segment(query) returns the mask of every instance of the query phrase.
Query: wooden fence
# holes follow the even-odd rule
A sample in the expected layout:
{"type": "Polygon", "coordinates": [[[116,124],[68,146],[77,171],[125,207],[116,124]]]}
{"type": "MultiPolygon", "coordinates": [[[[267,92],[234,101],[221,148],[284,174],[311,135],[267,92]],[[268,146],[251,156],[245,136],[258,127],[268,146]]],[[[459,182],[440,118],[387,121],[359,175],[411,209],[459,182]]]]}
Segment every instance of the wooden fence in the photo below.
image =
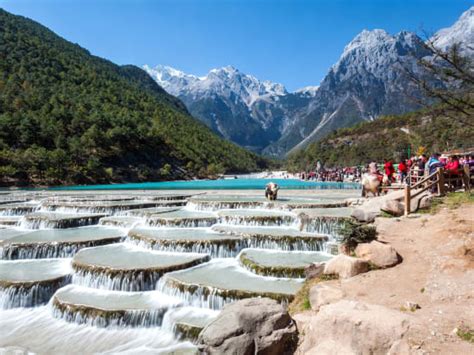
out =
{"type": "Polygon", "coordinates": [[[405,194],[404,193],[405,215],[411,214],[411,203],[414,198],[420,195],[429,189],[437,191],[438,196],[442,196],[449,190],[455,190],[462,185],[466,191],[470,191],[471,182],[473,177],[469,169],[469,166],[465,166],[464,169],[457,174],[452,174],[445,172],[443,168],[439,168],[430,175],[422,177],[416,177],[415,183],[410,179],[410,175],[404,188],[405,194]]]}

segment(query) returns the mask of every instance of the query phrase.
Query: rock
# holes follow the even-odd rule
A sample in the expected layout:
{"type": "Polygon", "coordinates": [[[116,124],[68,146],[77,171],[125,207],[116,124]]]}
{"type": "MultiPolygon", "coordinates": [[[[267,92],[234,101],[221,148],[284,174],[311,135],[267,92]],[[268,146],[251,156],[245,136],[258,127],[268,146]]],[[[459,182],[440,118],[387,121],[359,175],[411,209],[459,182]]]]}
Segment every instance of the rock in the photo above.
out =
{"type": "Polygon", "coordinates": [[[340,244],[338,247],[338,254],[340,254],[351,255],[351,251],[350,247],[346,244],[340,244]]]}
{"type": "Polygon", "coordinates": [[[324,270],[324,274],[335,274],[342,278],[347,278],[352,277],[361,273],[368,272],[369,268],[368,262],[364,261],[364,260],[348,256],[341,254],[328,261],[326,265],[324,270]]]}
{"type": "Polygon", "coordinates": [[[431,196],[423,196],[420,200],[418,208],[421,209],[426,209],[430,208],[433,200],[433,196],[429,195],[431,196]]]}
{"type": "Polygon", "coordinates": [[[351,214],[351,217],[355,218],[357,221],[362,222],[370,223],[374,222],[375,218],[380,215],[380,212],[378,211],[369,210],[363,207],[362,205],[362,207],[354,209],[351,214]]]}
{"type": "Polygon", "coordinates": [[[421,308],[418,303],[407,301],[405,304],[405,308],[408,310],[413,312],[418,309],[422,309],[421,308]]]}
{"type": "Polygon", "coordinates": [[[300,347],[301,353],[310,354],[371,354],[375,355],[390,354],[406,354],[405,350],[409,348],[406,337],[410,324],[408,316],[400,312],[382,306],[362,303],[354,301],[344,300],[321,307],[318,313],[304,329],[305,335],[303,342],[300,347]]]}
{"type": "Polygon", "coordinates": [[[309,299],[312,310],[319,310],[321,306],[339,301],[344,297],[344,292],[339,288],[335,286],[321,283],[312,287],[309,292],[309,299]]]}
{"type": "Polygon", "coordinates": [[[403,215],[404,213],[404,204],[399,201],[395,200],[387,200],[381,205],[381,210],[394,216],[398,217],[403,215]]]}
{"type": "Polygon", "coordinates": [[[364,243],[358,244],[355,250],[355,253],[357,257],[369,262],[376,266],[380,268],[385,268],[390,267],[396,265],[399,261],[399,256],[394,248],[390,245],[381,243],[377,241],[373,241],[369,243],[364,243]]]}
{"type": "Polygon", "coordinates": [[[309,265],[305,267],[304,271],[305,273],[306,279],[312,279],[317,277],[323,274],[325,266],[325,262],[314,262],[309,265]]]}
{"type": "Polygon", "coordinates": [[[262,354],[292,354],[296,348],[298,339],[296,325],[283,306],[274,300],[267,298],[249,298],[225,306],[217,318],[203,329],[198,338],[198,346],[201,351],[207,354],[230,354],[239,355],[262,354]]]}

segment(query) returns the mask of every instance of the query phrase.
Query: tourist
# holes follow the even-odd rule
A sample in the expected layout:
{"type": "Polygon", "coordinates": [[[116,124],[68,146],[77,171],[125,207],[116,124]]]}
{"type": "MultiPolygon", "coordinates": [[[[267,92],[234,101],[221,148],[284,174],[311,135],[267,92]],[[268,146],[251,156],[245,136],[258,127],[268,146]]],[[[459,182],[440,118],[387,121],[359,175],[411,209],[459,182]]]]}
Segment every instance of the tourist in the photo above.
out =
{"type": "Polygon", "coordinates": [[[436,171],[438,167],[439,168],[444,166],[444,164],[439,160],[440,156],[439,153],[434,153],[430,158],[427,163],[428,170],[430,175],[436,171]]]}
{"type": "Polygon", "coordinates": [[[425,165],[427,161],[427,158],[424,154],[420,156],[417,162],[418,169],[418,173],[417,177],[423,177],[425,172],[425,165]]]}
{"type": "Polygon", "coordinates": [[[406,164],[405,163],[403,159],[402,159],[399,164],[398,167],[399,178],[401,183],[405,182],[407,175],[407,169],[408,169],[406,164]]]}
{"type": "MultiPolygon", "coordinates": [[[[427,163],[426,166],[428,169],[430,175],[434,173],[439,168],[445,166],[441,163],[439,159],[440,155],[438,153],[434,153],[430,158],[427,163]]],[[[437,184],[433,184],[431,188],[431,192],[434,193],[438,192],[438,189],[437,184]]],[[[436,181],[437,177],[435,175],[432,179],[432,181],[436,181]]]]}
{"type": "Polygon", "coordinates": [[[448,179],[448,185],[452,187],[454,190],[458,188],[462,187],[462,180],[459,178],[462,177],[463,172],[458,158],[455,154],[452,156],[448,157],[448,161],[446,165],[445,164],[445,169],[448,179]]]}
{"type": "Polygon", "coordinates": [[[446,170],[449,174],[454,175],[459,175],[460,173],[460,163],[458,157],[455,155],[448,157],[448,161],[445,167],[446,170]]]}
{"type": "Polygon", "coordinates": [[[391,161],[386,159],[384,159],[384,170],[388,180],[388,183],[391,184],[395,170],[391,161]]]}

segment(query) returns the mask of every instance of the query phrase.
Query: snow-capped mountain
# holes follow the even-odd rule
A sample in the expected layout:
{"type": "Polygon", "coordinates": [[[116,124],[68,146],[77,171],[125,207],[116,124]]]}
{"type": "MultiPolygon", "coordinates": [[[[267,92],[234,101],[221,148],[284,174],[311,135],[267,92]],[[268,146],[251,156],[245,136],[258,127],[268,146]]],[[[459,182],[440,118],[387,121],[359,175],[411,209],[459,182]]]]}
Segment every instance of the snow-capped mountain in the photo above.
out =
{"type": "Polygon", "coordinates": [[[406,69],[417,72],[417,59],[431,54],[423,41],[413,33],[403,31],[393,36],[383,30],[376,29],[371,31],[364,30],[351,41],[345,48],[338,62],[332,66],[310,103],[311,109],[306,115],[296,117],[280,140],[266,149],[267,154],[280,155],[291,150],[302,148],[311,142],[320,139],[335,129],[352,125],[365,120],[372,120],[383,114],[398,114],[413,110],[419,107],[415,99],[421,95],[420,89],[408,79],[405,73],[406,69]]]}
{"type": "MultiPolygon", "coordinates": [[[[377,29],[370,31],[364,30],[353,39],[345,48],[338,62],[332,66],[308,106],[307,114],[295,116],[285,133],[278,141],[265,149],[265,153],[278,156],[304,147],[311,142],[318,140],[336,129],[353,125],[364,120],[373,120],[381,115],[405,113],[419,108],[418,101],[424,94],[406,75],[407,70],[421,75],[421,70],[418,65],[418,58],[429,58],[432,54],[421,38],[413,33],[403,31],[395,35],[377,29]]],[[[474,6],[464,13],[453,26],[439,31],[431,40],[435,42],[435,46],[444,50],[456,43],[460,44],[463,54],[474,58],[474,36],[473,32],[474,22],[474,6]]],[[[429,78],[433,84],[442,85],[433,78],[429,78]]]]}
{"type": "MultiPolygon", "coordinates": [[[[224,137],[246,147],[259,151],[272,142],[278,140],[284,127],[288,126],[287,117],[280,107],[280,98],[288,96],[288,92],[283,85],[268,81],[261,81],[251,75],[246,74],[231,66],[210,70],[206,76],[200,77],[182,72],[171,67],[159,65],[155,67],[144,66],[144,68],[167,92],[180,98],[192,114],[224,137]]],[[[306,96],[309,94],[305,93],[300,96],[306,96]]]]}
{"type": "MultiPolygon", "coordinates": [[[[193,115],[226,138],[246,147],[274,156],[282,156],[323,137],[336,129],[353,125],[365,120],[373,120],[381,115],[405,113],[420,108],[418,101],[424,94],[406,75],[407,71],[421,73],[418,63],[419,58],[427,58],[433,54],[421,38],[413,33],[405,31],[392,35],[381,29],[361,31],[345,48],[339,60],[331,68],[319,86],[311,86],[289,93],[282,85],[267,81],[261,81],[230,66],[212,70],[204,77],[187,74],[167,66],[143,67],[168,93],[179,97],[193,115]]],[[[438,48],[445,49],[459,42],[465,54],[474,56],[474,6],[462,15],[453,26],[441,30],[431,39],[438,48]]]]}
{"type": "Polygon", "coordinates": [[[466,54],[472,56],[474,53],[474,6],[462,14],[458,21],[453,26],[439,30],[432,38],[433,44],[438,48],[445,50],[456,43],[460,45],[461,51],[466,54]]]}

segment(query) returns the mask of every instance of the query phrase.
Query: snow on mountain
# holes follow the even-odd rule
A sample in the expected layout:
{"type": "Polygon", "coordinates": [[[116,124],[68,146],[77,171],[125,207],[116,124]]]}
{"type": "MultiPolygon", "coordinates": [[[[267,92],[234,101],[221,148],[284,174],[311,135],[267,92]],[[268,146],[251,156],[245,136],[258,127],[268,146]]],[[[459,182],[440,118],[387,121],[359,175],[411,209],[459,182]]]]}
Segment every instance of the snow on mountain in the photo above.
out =
{"type": "Polygon", "coordinates": [[[303,148],[310,143],[320,139],[336,129],[353,125],[361,121],[372,120],[383,114],[398,114],[410,111],[419,107],[413,98],[421,95],[419,88],[404,75],[404,68],[416,71],[417,59],[431,54],[424,44],[423,40],[413,33],[403,31],[392,36],[383,30],[376,29],[371,31],[364,30],[355,37],[345,48],[339,60],[331,68],[313,97],[308,104],[306,111],[301,111],[302,115],[297,115],[280,139],[265,149],[265,153],[272,155],[281,155],[293,150],[303,148]]]}
{"type": "Polygon", "coordinates": [[[308,97],[313,97],[315,96],[317,91],[319,88],[319,86],[306,86],[295,91],[296,94],[299,94],[304,95],[308,97]]]}
{"type": "MultiPolygon", "coordinates": [[[[422,74],[417,61],[433,55],[422,39],[413,33],[405,31],[392,35],[381,29],[361,31],[344,49],[338,61],[332,66],[319,86],[309,86],[290,93],[280,84],[269,81],[262,81],[231,66],[211,70],[207,75],[201,77],[185,73],[169,66],[143,67],[168,93],[180,98],[192,114],[222,136],[240,145],[269,155],[280,156],[320,139],[336,129],[353,125],[365,120],[373,120],[382,115],[405,113],[419,108],[418,99],[424,96],[419,87],[406,77],[406,70],[422,74]]],[[[470,55],[474,55],[474,6],[464,13],[453,26],[438,31],[432,39],[437,47],[445,49],[455,43],[460,43],[463,51],[470,55]]]]}
{"type": "Polygon", "coordinates": [[[210,70],[206,76],[200,77],[188,74],[168,66],[159,65],[153,68],[145,65],[144,68],[166,91],[176,96],[191,96],[196,99],[205,96],[220,95],[228,98],[232,95],[237,95],[249,108],[258,98],[268,95],[284,95],[288,93],[283,85],[269,81],[261,81],[251,75],[245,74],[231,66],[210,70]]]}
{"type": "Polygon", "coordinates": [[[145,65],[144,68],[167,92],[180,98],[192,114],[222,136],[236,143],[251,149],[258,151],[279,138],[283,129],[288,126],[290,118],[280,100],[289,94],[283,85],[269,81],[262,81],[251,75],[246,74],[231,66],[224,67],[210,70],[207,75],[200,77],[186,73],[168,66],[159,65],[154,67],[145,65]]]}
{"type": "Polygon", "coordinates": [[[469,55],[474,54],[474,6],[473,6],[462,14],[460,18],[450,27],[439,30],[431,39],[436,47],[440,49],[445,50],[456,43],[460,45],[461,50],[469,55]]]}

